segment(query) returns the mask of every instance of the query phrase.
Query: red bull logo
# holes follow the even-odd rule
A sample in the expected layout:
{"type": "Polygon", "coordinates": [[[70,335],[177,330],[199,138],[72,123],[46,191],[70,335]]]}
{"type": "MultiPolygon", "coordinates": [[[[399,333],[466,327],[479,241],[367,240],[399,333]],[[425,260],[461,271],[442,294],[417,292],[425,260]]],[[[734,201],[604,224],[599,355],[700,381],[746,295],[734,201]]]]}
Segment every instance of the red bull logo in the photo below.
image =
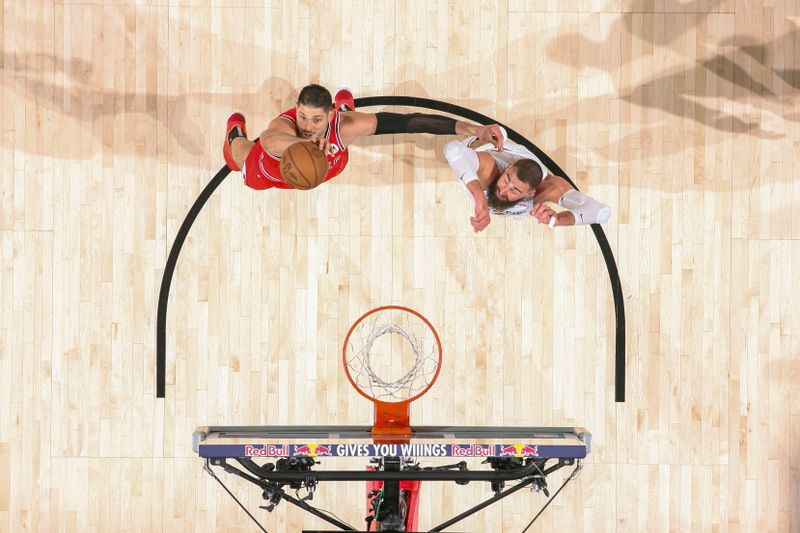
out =
{"type": "Polygon", "coordinates": [[[451,449],[451,455],[454,457],[487,457],[491,456],[493,447],[488,445],[475,444],[473,445],[462,445],[454,444],[451,449]]]}
{"type": "Polygon", "coordinates": [[[498,455],[501,456],[528,457],[538,457],[538,447],[534,446],[519,444],[510,445],[501,447],[498,455]]]}
{"type": "Polygon", "coordinates": [[[304,445],[295,446],[293,455],[296,456],[302,456],[301,455],[310,457],[323,456],[332,456],[332,451],[329,446],[318,444],[304,444],[304,445]]]}
{"type": "Polygon", "coordinates": [[[268,444],[270,445],[246,445],[244,448],[245,456],[252,457],[284,457],[289,455],[288,446],[268,444]]]}

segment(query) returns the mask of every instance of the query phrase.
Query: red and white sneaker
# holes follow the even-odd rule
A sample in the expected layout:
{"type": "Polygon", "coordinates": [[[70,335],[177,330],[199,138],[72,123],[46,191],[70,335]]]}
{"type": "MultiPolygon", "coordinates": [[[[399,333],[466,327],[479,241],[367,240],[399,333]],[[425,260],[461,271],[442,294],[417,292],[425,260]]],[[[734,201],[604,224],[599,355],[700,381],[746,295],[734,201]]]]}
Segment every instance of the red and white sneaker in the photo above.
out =
{"type": "Polygon", "coordinates": [[[240,113],[232,113],[227,120],[225,139],[223,147],[223,155],[227,165],[232,170],[237,171],[241,170],[233,159],[229,139],[229,135],[234,128],[238,126],[242,131],[246,138],[247,134],[245,122],[245,117],[240,113]]]}
{"type": "Polygon", "coordinates": [[[337,111],[351,111],[355,110],[354,98],[350,89],[345,87],[343,87],[336,90],[334,97],[334,106],[337,111]]]}

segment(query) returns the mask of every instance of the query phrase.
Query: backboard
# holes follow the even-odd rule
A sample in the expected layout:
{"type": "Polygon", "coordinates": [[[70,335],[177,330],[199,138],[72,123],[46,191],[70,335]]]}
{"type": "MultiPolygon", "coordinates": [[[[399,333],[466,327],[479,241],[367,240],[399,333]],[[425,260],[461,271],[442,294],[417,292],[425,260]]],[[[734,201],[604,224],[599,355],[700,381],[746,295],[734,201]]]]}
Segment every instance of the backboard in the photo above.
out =
{"type": "Polygon", "coordinates": [[[591,435],[586,429],[578,427],[493,427],[471,426],[419,426],[412,428],[411,438],[405,443],[375,443],[371,426],[321,425],[317,426],[214,426],[197,428],[193,435],[193,450],[201,458],[223,457],[255,457],[274,458],[306,455],[312,457],[379,457],[394,456],[424,458],[450,458],[525,457],[582,459],[591,451],[591,435]]]}
{"type": "Polygon", "coordinates": [[[442,346],[434,326],[418,312],[402,306],[381,306],[362,315],[347,332],[341,358],[347,378],[356,391],[375,405],[373,425],[255,426],[198,426],[192,437],[193,451],[206,461],[206,470],[220,482],[211,469],[212,465],[257,485],[269,504],[263,507],[270,511],[281,501],[287,501],[343,530],[356,531],[354,527],[308,504],[319,484],[328,481],[365,481],[367,531],[417,531],[421,482],[450,481],[462,485],[475,481],[488,482],[495,496],[428,530],[438,532],[525,487],[549,496],[546,478],[551,473],[569,465],[577,465],[562,487],[579,472],[581,462],[591,451],[591,434],[582,427],[413,426],[410,421],[410,405],[432,388],[441,370],[442,346]],[[302,499],[287,492],[286,488],[307,491],[302,499]],[[506,489],[506,482],[517,483],[506,489]]]}

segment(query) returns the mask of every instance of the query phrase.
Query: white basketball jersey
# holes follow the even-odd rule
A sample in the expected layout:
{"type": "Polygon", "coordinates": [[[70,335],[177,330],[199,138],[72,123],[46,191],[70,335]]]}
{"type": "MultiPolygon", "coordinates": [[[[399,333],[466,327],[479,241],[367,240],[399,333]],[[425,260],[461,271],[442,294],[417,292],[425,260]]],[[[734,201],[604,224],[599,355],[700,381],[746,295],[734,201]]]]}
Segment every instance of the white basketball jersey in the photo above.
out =
{"type": "MultiPolygon", "coordinates": [[[[483,145],[475,149],[476,152],[486,152],[493,157],[501,173],[516,161],[523,158],[538,161],[541,165],[541,161],[529,150],[525,147],[507,139],[505,139],[503,151],[499,151],[490,144],[483,145]]],[[[511,216],[517,219],[523,218],[533,209],[534,201],[532,197],[527,199],[521,200],[515,204],[502,210],[491,208],[491,213],[495,215],[506,216],[511,216]]]]}

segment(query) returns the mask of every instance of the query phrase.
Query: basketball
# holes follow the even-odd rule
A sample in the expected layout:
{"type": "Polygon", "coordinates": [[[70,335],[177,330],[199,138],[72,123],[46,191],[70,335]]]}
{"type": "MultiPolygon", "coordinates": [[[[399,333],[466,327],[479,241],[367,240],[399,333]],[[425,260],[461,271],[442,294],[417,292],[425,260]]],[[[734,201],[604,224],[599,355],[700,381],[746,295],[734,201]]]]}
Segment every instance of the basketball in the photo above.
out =
{"type": "Polygon", "coordinates": [[[314,188],[323,182],[329,168],[327,157],[313,142],[304,141],[292,144],[284,151],[280,165],[281,175],[287,183],[298,189],[305,190],[314,188]]]}

